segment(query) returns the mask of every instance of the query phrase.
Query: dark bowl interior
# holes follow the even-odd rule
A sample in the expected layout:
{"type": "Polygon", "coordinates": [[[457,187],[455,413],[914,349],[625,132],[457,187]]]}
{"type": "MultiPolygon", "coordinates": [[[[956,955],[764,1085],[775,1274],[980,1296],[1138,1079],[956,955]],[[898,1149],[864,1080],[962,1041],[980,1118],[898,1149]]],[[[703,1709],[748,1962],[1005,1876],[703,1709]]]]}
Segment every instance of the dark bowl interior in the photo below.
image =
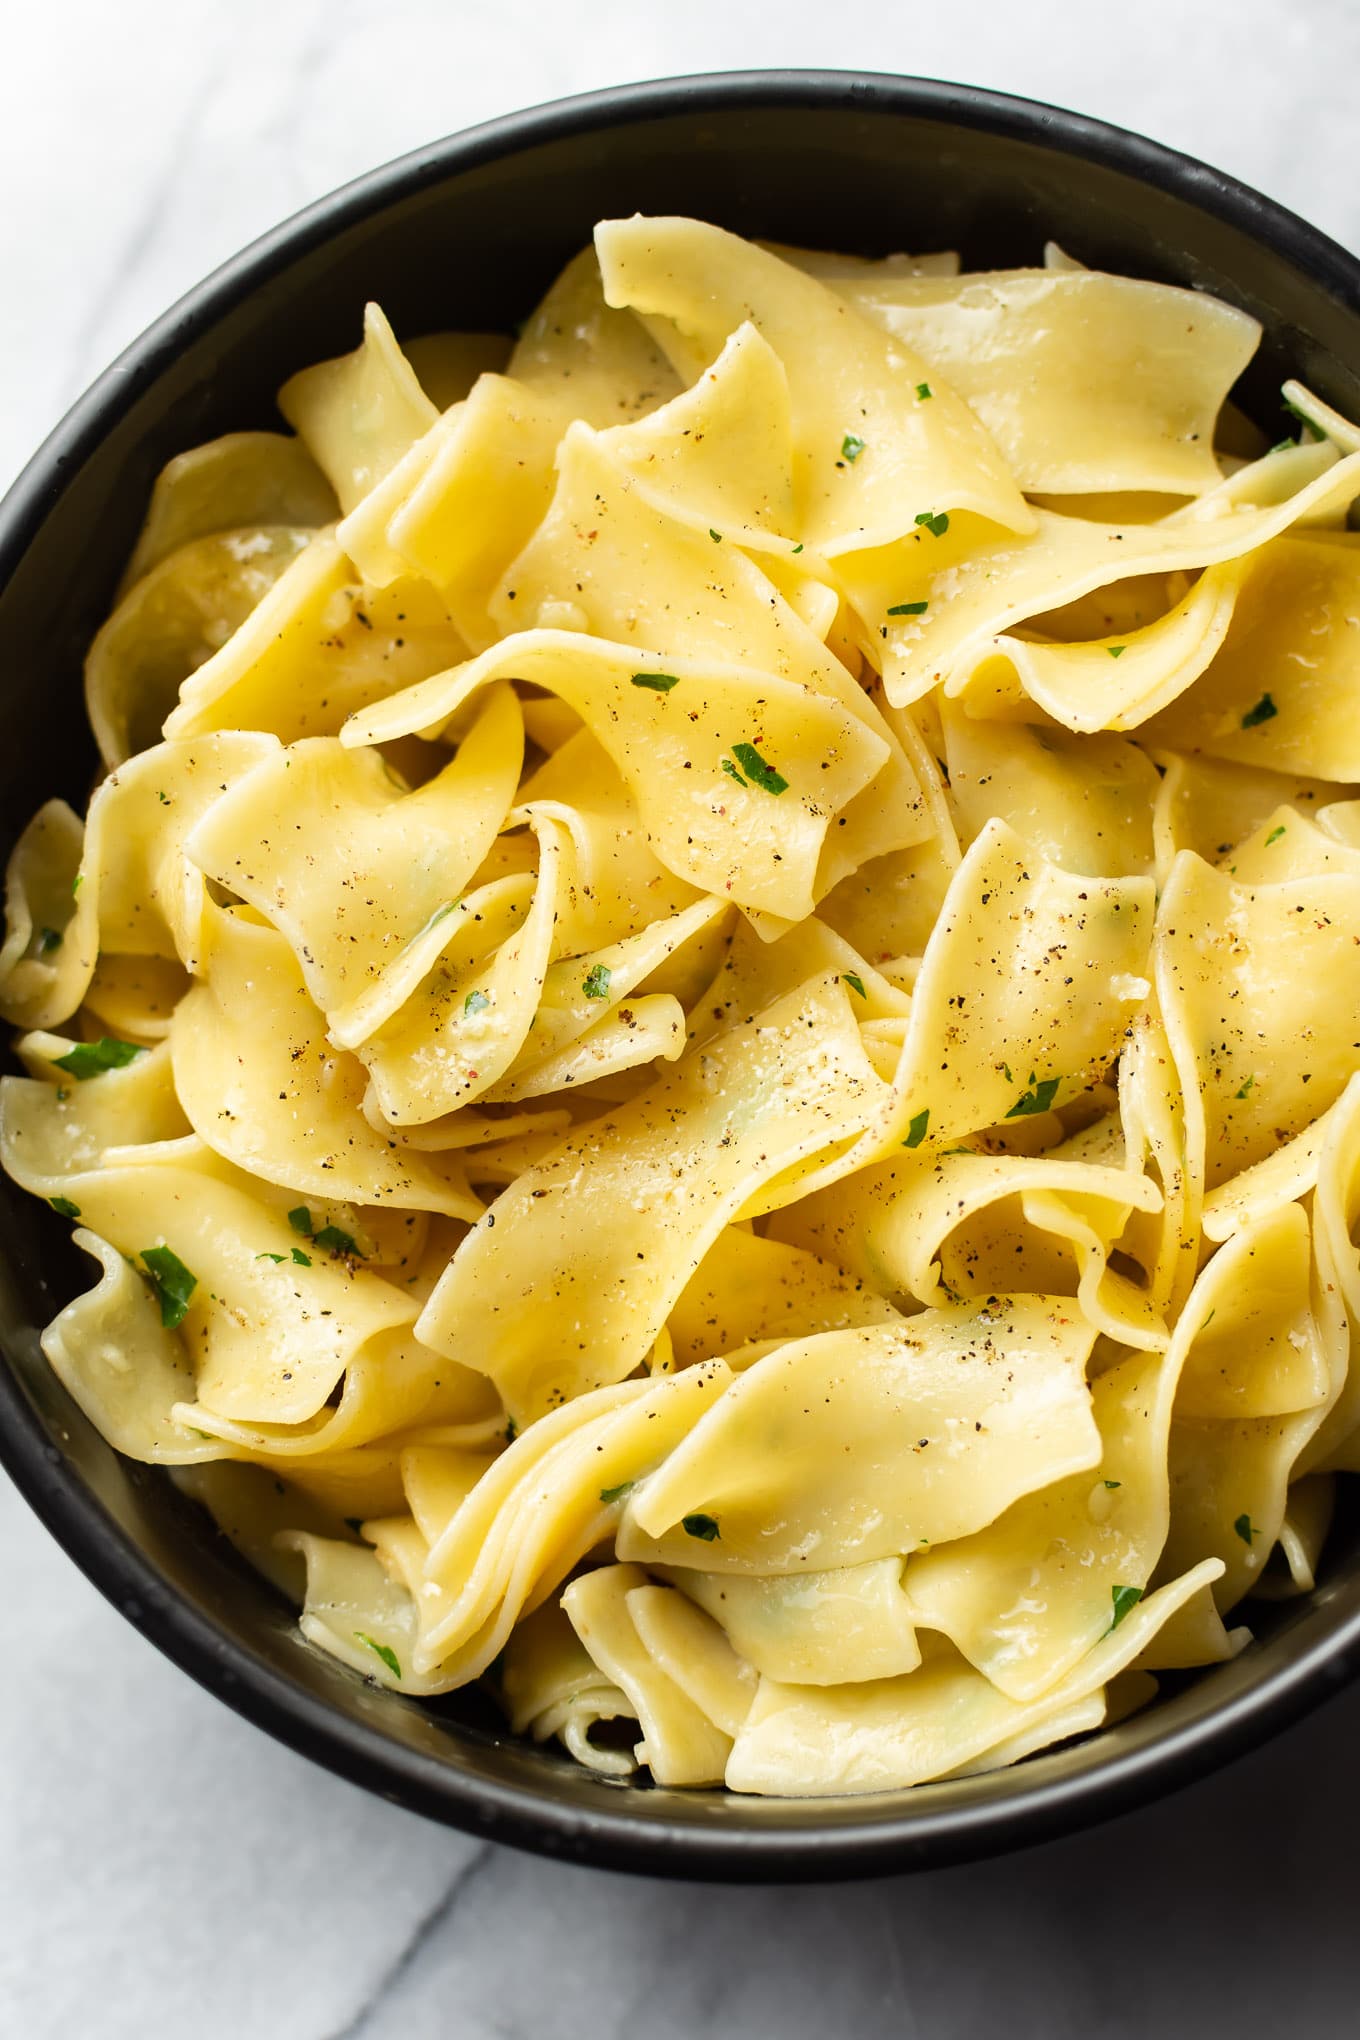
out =
{"type": "MultiPolygon", "coordinates": [[[[960,247],[968,266],[1034,264],[1049,236],[1086,262],[1216,292],[1262,320],[1266,342],[1238,397],[1274,439],[1282,377],[1296,373],[1349,415],[1360,413],[1360,266],[1319,234],[1228,179],[1129,135],[1061,112],[962,88],[839,74],[765,74],[632,87],[513,117],[423,150],[311,208],[226,267],[172,311],[103,377],[43,448],[0,510],[0,828],[7,849],[39,798],[59,791],[82,805],[95,760],[79,701],[83,650],[105,614],[159,468],[173,454],[227,430],[277,423],[272,393],[295,368],[355,345],[363,301],[377,297],[400,332],[512,326],[601,217],[639,211],[697,213],[745,233],[869,253],[960,247]]],[[[1164,1791],[1237,1753],[1344,1682],[1360,1656],[1360,1537],[1355,1506],[1342,1507],[1315,1595],[1253,1614],[1257,1639],[1236,1662],[1170,1686],[1153,1708],[1103,1735],[994,1775],[875,1798],[801,1803],[617,1785],[503,1735],[477,1695],[429,1707],[385,1693],[298,1642],[291,1614],[162,1475],[119,1460],[73,1406],[44,1363],[35,1330],[92,1278],[58,1220],[5,1184],[0,1300],[0,1453],[21,1490],[90,1578],[162,1649],[219,1696],[296,1748],[389,1798],[448,1822],[525,1846],[603,1864],[715,1878],[825,1878],[949,1861],[1034,1841],[1164,1791]]]]}

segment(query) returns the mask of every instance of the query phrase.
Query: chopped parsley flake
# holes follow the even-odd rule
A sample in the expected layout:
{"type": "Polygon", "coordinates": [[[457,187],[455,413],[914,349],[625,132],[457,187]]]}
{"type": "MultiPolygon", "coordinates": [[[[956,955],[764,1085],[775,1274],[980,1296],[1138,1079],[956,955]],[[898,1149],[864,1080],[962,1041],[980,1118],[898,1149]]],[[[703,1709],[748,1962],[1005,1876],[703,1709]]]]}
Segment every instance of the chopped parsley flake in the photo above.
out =
{"type": "Polygon", "coordinates": [[[841,981],[858,994],[860,998],[867,999],[867,994],[863,979],[856,973],[841,973],[841,981]]]}
{"type": "Polygon", "coordinates": [[[1250,1548],[1254,1537],[1259,1533],[1252,1524],[1249,1514],[1245,1513],[1236,1518],[1233,1527],[1240,1539],[1250,1548]]]}
{"type": "Polygon", "coordinates": [[[612,974],[610,967],[597,963],[588,972],[583,982],[583,991],[586,998],[594,1000],[609,998],[612,974]]]}
{"type": "Polygon", "coordinates": [[[932,535],[938,538],[943,537],[949,528],[950,520],[947,513],[936,513],[930,510],[915,514],[915,525],[929,530],[932,535]]]}
{"type": "Polygon", "coordinates": [[[1279,824],[1265,837],[1265,847],[1269,847],[1285,835],[1287,825],[1279,824]]]}
{"type": "Polygon", "coordinates": [[[891,617],[900,616],[917,616],[925,614],[930,606],[927,600],[906,602],[890,607],[887,611],[887,615],[891,617]]]}
{"type": "Polygon", "coordinates": [[[294,1247],[291,1254],[292,1262],[303,1267],[312,1267],[312,1258],[299,1248],[294,1247]]]}
{"type": "Polygon", "coordinates": [[[693,1513],[682,1518],[682,1526],[688,1535],[701,1541],[710,1542],[718,1539],[720,1535],[719,1523],[713,1516],[702,1513],[693,1513]]]}
{"type": "Polygon", "coordinates": [[[931,399],[933,393],[927,382],[922,382],[916,386],[916,394],[918,399],[923,401],[931,399]]]}
{"type": "Polygon", "coordinates": [[[77,895],[83,882],[84,873],[78,872],[72,880],[71,890],[73,896],[77,895]]]}
{"type": "Polygon", "coordinates": [[[709,527],[709,535],[711,540],[716,543],[721,542],[722,535],[715,529],[709,527]]]}
{"type": "Polygon", "coordinates": [[[283,1263],[287,1258],[284,1254],[265,1251],[258,1253],[253,1258],[264,1259],[276,1264],[283,1263]]]}
{"type": "Polygon", "coordinates": [[[792,548],[794,555],[801,553],[804,549],[804,543],[801,542],[792,548]]]}
{"type": "Polygon", "coordinates": [[[55,1059],[55,1066],[66,1071],[80,1081],[91,1079],[107,1071],[125,1067],[139,1056],[147,1052],[143,1046],[105,1037],[96,1042],[79,1044],[63,1056],[55,1059]]]}
{"type": "Polygon", "coordinates": [[[919,1146],[924,1139],[928,1129],[930,1114],[929,1108],[925,1108],[911,1118],[907,1136],[903,1143],[906,1148],[913,1149],[919,1146]]]}
{"type": "Polygon", "coordinates": [[[631,683],[636,687],[666,693],[679,684],[679,676],[662,673],[634,673],[631,677],[631,683]]]}
{"type": "Polygon", "coordinates": [[[1103,1484],[1106,1489],[1111,1490],[1119,1489],[1122,1485],[1121,1481],[1110,1479],[1105,1479],[1103,1484]]]}
{"type": "Polygon", "coordinates": [[[626,1498],[633,1490],[636,1485],[635,1481],[629,1480],[623,1482],[616,1486],[600,1490],[599,1500],[606,1505],[612,1505],[626,1498]]]}
{"type": "Polygon", "coordinates": [[[1254,1073],[1248,1076],[1235,1094],[1236,1100],[1245,1100],[1254,1087],[1255,1078],[1254,1073]]]}
{"type": "Polygon", "coordinates": [[[328,1223],[313,1235],[314,1243],[329,1252],[359,1259],[365,1258],[350,1234],[342,1229],[328,1223]]]}
{"type": "Polygon", "coordinates": [[[1127,648],[1123,643],[1118,645],[1111,645],[1107,647],[1108,655],[1115,659],[1122,655],[1127,648]]]}
{"type": "Polygon", "coordinates": [[[1037,1115],[1050,1110],[1061,1081],[1060,1077],[1048,1078],[1037,1082],[1031,1072],[1030,1086],[1005,1114],[1006,1118],[1037,1115]]]}
{"type": "Polygon", "coordinates": [[[309,1208],[304,1204],[290,1210],[287,1215],[289,1223],[293,1230],[309,1238],[313,1235],[314,1228],[309,1208]]]}
{"type": "Polygon", "coordinates": [[[160,1306],[162,1326],[167,1329],[177,1328],[185,1317],[190,1299],[197,1285],[197,1279],[172,1250],[164,1245],[141,1250],[141,1258],[160,1306]]]}
{"type": "Polygon", "coordinates": [[[787,789],[789,782],[772,766],[763,759],[755,747],[746,741],[732,745],[732,753],[738,764],[751,783],[772,795],[780,795],[787,789]]]}
{"type": "Polygon", "coordinates": [[[1254,728],[1278,716],[1278,709],[1269,692],[1263,694],[1258,702],[1241,717],[1241,726],[1244,730],[1254,728]]]}
{"type": "Polygon", "coordinates": [[[843,438],[841,446],[841,457],[852,465],[865,449],[866,442],[859,436],[848,432],[843,438]]]}
{"type": "Polygon", "coordinates": [[[49,926],[45,926],[41,929],[38,940],[37,951],[40,956],[49,954],[61,945],[63,936],[61,932],[49,926]]]}
{"type": "Polygon", "coordinates": [[[79,1207],[69,1199],[61,1196],[56,1196],[48,1200],[53,1210],[66,1219],[73,1221],[78,1220],[81,1215],[79,1207]]]}
{"type": "Polygon", "coordinates": [[[354,1631],[355,1637],[377,1656],[395,1677],[401,1678],[401,1668],[396,1653],[388,1646],[378,1642],[364,1632],[354,1631]]]}
{"type": "Polygon", "coordinates": [[[1132,1586],[1114,1585],[1111,1590],[1113,1611],[1111,1620],[1107,1634],[1112,1633],[1143,1596],[1142,1588],[1132,1586]]]}
{"type": "Polygon", "coordinates": [[[467,994],[464,1001],[463,1010],[465,1018],[487,1009],[490,1004],[489,996],[478,988],[467,994]]]}
{"type": "Polygon", "coordinates": [[[729,758],[722,758],[721,763],[722,770],[740,785],[745,787],[747,783],[738,770],[735,764],[729,758]]]}

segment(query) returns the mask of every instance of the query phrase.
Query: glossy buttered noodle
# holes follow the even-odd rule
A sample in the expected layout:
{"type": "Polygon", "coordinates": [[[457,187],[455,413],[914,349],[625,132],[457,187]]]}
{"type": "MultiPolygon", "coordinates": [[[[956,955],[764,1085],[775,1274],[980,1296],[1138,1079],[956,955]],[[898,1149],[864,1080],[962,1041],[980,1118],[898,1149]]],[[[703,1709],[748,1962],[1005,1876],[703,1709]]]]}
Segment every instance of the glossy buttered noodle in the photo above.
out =
{"type": "Polygon", "coordinates": [[[1339,1473],[1360,1468],[1356,1221],[1360,1206],[1360,543],[1345,523],[1360,486],[1360,432],[1294,385],[1277,447],[1224,403],[1259,339],[1252,319],[1205,296],[1083,269],[1054,250],[1039,269],[969,276],[949,257],[868,261],[757,246],[692,219],[607,221],[520,333],[397,339],[372,305],[356,352],[298,373],[279,395],[291,433],[240,433],[178,456],[159,482],[117,606],[89,652],[87,702],[106,769],[84,817],[49,801],[13,853],[0,987],[26,1075],[4,1081],[3,1164],[71,1223],[99,1278],[48,1327],[44,1349],[74,1399],[120,1452],[166,1467],[299,1608],[304,1638],[368,1678],[417,1697],[481,1681],[521,1731],[607,1774],[781,1795],[877,1791],[1004,1765],[1142,1705],[1161,1671],[1225,1661],[1247,1641],[1240,1603],[1311,1587],[1339,1473]]]}

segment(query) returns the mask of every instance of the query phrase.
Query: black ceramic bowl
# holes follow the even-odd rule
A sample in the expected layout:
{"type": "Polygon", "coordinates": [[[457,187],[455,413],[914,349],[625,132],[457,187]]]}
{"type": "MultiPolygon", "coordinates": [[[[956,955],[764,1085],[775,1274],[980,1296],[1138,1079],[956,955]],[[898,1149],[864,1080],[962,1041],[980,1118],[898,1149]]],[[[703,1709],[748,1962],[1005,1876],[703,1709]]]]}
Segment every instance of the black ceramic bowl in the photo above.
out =
{"type": "MultiPolygon", "coordinates": [[[[1256,315],[1266,341],[1237,397],[1277,437],[1280,380],[1294,372],[1349,415],[1360,413],[1360,264],[1314,230],[1241,185],[1147,141],[1064,112],[979,91],[887,77],[775,72],[682,80],[619,89],[512,116],[420,151],[313,206],[216,273],[140,339],[74,408],[0,506],[0,798],[6,847],[41,797],[60,791],[82,803],[94,760],[79,702],[82,653],[106,611],[158,470],[171,455],[227,430],[274,423],[273,392],[294,369],[353,345],[364,299],[379,298],[399,332],[512,325],[602,217],[638,211],[695,213],[748,234],[868,253],[959,246],[968,266],[1034,264],[1048,235],[1088,263],[1208,289],[1256,315]]],[[[1196,1676],[1117,1729],[998,1774],[873,1798],[794,1802],[618,1785],[503,1735],[475,1695],[434,1708],[381,1691],[298,1641],[291,1613],[159,1474],[122,1461],[91,1429],[46,1368],[35,1329],[91,1278],[56,1219],[6,1185],[0,1292],[0,1454],[21,1491],[85,1573],[152,1641],[203,1684],[286,1743],[388,1798],[459,1827],[557,1855],[620,1867],[728,1879],[856,1876],[992,1853],[1090,1822],[1180,1784],[1242,1751],[1344,1684],[1360,1659],[1360,1532],[1342,1511],[1314,1595],[1255,1615],[1258,1638],[1234,1663],[1196,1676]]]]}

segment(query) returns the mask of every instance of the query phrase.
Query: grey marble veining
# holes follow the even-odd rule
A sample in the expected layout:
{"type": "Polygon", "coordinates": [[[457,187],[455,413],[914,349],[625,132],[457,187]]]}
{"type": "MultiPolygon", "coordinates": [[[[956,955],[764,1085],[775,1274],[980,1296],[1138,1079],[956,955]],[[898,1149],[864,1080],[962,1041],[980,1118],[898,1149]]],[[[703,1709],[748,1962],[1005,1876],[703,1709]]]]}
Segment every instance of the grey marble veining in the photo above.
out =
{"type": "MultiPolygon", "coordinates": [[[[1017,1858],[864,1887],[722,1890],[622,1878],[540,1862],[428,1826],[303,1763],[197,1690],[97,1597],[10,1491],[0,1487],[7,1678],[0,1696],[0,2031],[35,2040],[447,2040],[768,2038],[772,2040],[1070,2040],[1326,2040],[1357,2030],[1353,1965],[1360,1695],[1345,1697],[1256,1756],[1139,1815],[1017,1858]]],[[[5,10],[4,117],[0,121],[0,483],[8,480],[68,402],[126,341],[205,271],[300,204],[398,151],[507,108],[631,77],[770,63],[881,68],[960,78],[1074,105],[1176,144],[1249,178],[1352,245],[1360,238],[1353,144],[1360,10],[1353,0],[1152,0],[1118,11],[1079,0],[965,0],[933,10],[880,0],[739,10],[720,0],[666,10],[627,0],[496,0],[238,0],[227,10],[195,0],[66,0],[62,6],[5,10]]]]}

